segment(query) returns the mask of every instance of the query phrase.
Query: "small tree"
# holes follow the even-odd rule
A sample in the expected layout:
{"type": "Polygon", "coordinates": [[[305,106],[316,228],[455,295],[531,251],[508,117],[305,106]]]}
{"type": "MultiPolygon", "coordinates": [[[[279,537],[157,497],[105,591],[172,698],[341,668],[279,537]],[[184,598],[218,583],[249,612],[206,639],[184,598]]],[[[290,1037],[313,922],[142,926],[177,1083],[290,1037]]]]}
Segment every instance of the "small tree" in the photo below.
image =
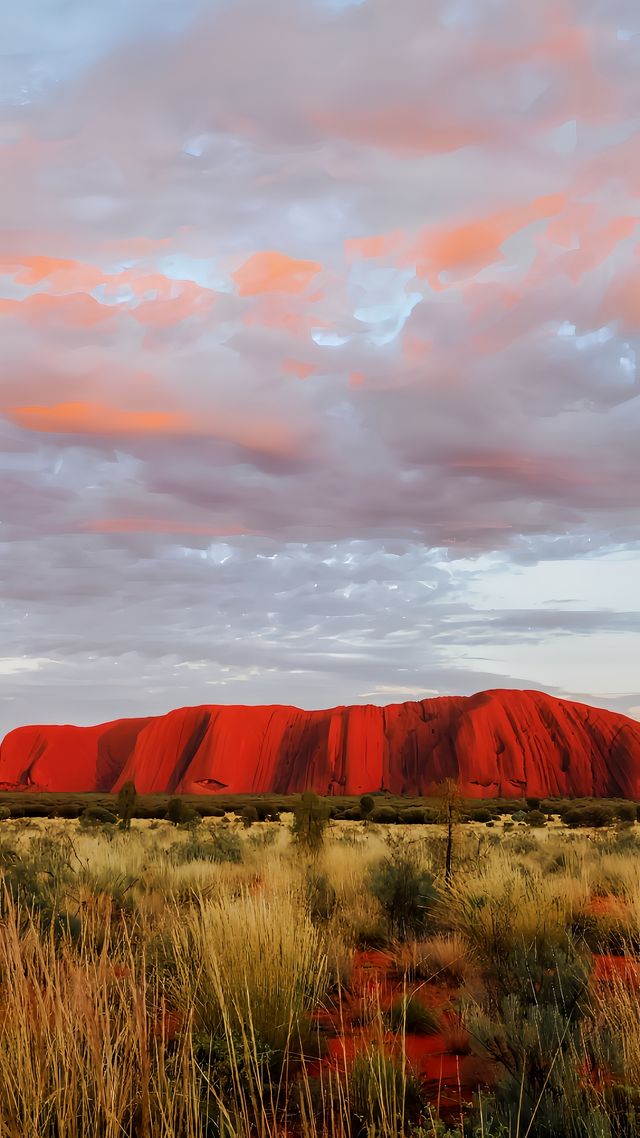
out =
{"type": "Polygon", "coordinates": [[[137,799],[137,793],[135,785],[132,780],[128,780],[122,786],[117,796],[116,811],[121,820],[121,828],[126,831],[130,830],[131,822],[137,799]]]}
{"type": "Polygon", "coordinates": [[[259,817],[257,809],[254,805],[248,803],[242,810],[240,815],[244,828],[247,829],[259,821],[259,817]]]}
{"type": "Polygon", "coordinates": [[[440,819],[446,827],[445,881],[447,885],[451,885],[453,878],[453,855],[454,833],[462,812],[463,802],[457,782],[453,779],[448,778],[435,787],[435,796],[438,802],[438,811],[440,819]]]}
{"type": "Polygon", "coordinates": [[[294,815],[293,834],[297,843],[309,853],[314,855],[318,853],[324,842],[325,833],[329,818],[329,811],[325,803],[312,791],[305,791],[301,796],[299,801],[294,807],[294,815]]]}
{"type": "Polygon", "coordinates": [[[185,806],[183,800],[179,797],[172,797],[169,801],[166,813],[166,818],[174,824],[177,825],[185,821],[185,806]]]}
{"type": "Polygon", "coordinates": [[[360,798],[360,813],[365,822],[369,820],[371,815],[375,808],[375,799],[370,795],[365,795],[360,798]]]}

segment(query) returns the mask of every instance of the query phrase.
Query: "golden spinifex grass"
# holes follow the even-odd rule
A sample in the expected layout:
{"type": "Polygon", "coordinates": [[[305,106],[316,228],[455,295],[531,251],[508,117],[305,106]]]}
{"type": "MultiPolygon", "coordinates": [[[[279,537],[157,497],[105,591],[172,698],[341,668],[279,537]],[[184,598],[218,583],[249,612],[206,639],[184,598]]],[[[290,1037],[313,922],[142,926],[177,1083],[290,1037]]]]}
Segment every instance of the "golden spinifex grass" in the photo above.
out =
{"type": "MultiPolygon", "coordinates": [[[[407,826],[405,835],[362,822],[333,824],[318,856],[309,859],[292,840],[288,824],[250,826],[218,820],[185,828],[134,820],[129,834],[109,826],[81,829],[75,821],[39,820],[27,825],[9,820],[0,823],[0,1138],[266,1138],[340,1136],[344,1138],[441,1138],[447,1128],[494,1135],[551,1138],[594,1134],[630,1138],[640,1131],[639,991],[632,965],[640,947],[640,848],[633,827],[588,834],[471,829],[456,835],[453,883],[445,883],[442,834],[436,826],[407,826]],[[417,939],[400,940],[370,888],[382,860],[396,864],[405,847],[417,874],[432,873],[437,894],[417,939]],[[454,1112],[428,1062],[421,1073],[405,1051],[405,1031],[447,1054],[460,1076],[459,1103],[454,1112]],[[382,982],[359,988],[371,950],[383,946],[390,963],[382,982]],[[436,1013],[406,1014],[416,996],[412,985],[435,992],[436,1013]],[[594,952],[626,953],[626,971],[605,957],[606,969],[593,970],[594,952]],[[352,968],[356,949],[366,952],[352,968]]],[[[405,869],[396,906],[423,904],[405,869]]]]}
{"type": "Polygon", "coordinates": [[[330,976],[325,938],[301,907],[300,900],[292,889],[269,896],[243,889],[239,896],[200,901],[183,914],[177,911],[170,927],[171,946],[174,962],[174,976],[171,992],[177,1009],[185,1012],[193,1008],[196,1026],[214,1035],[222,1030],[240,1032],[243,1028],[280,1052],[300,1053],[309,1036],[311,1015],[326,995],[330,976]]]}

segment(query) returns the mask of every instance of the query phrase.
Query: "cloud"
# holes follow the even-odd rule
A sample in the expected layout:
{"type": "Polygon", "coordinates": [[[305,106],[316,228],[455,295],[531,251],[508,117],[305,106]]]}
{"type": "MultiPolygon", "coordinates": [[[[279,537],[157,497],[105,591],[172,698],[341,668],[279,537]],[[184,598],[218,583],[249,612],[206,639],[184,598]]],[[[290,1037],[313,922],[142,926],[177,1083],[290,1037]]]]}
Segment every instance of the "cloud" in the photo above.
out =
{"type": "Polygon", "coordinates": [[[638,703],[630,646],[637,616],[607,558],[624,555],[635,572],[640,540],[636,485],[640,482],[638,346],[638,13],[630,1],[553,5],[368,0],[351,6],[299,0],[162,3],[67,3],[63,34],[56,8],[28,1],[0,28],[8,62],[0,88],[0,130],[8,158],[1,190],[0,315],[3,339],[0,414],[2,585],[7,659],[57,662],[8,676],[7,724],[36,715],[95,718],[220,696],[324,704],[431,689],[467,692],[488,684],[544,686],[625,708],[638,703]],[[552,598],[573,596],[568,578],[590,583],[581,614],[552,598]]]}
{"type": "Polygon", "coordinates": [[[240,296],[252,296],[264,293],[276,292],[301,293],[320,271],[322,266],[312,261],[294,260],[281,252],[257,252],[232,274],[240,296]]]}
{"type": "Polygon", "coordinates": [[[8,415],[17,425],[31,431],[60,434],[116,435],[137,434],[159,434],[182,433],[189,428],[183,415],[153,411],[127,411],[87,402],[70,402],[44,406],[28,406],[9,408],[8,415]]]}

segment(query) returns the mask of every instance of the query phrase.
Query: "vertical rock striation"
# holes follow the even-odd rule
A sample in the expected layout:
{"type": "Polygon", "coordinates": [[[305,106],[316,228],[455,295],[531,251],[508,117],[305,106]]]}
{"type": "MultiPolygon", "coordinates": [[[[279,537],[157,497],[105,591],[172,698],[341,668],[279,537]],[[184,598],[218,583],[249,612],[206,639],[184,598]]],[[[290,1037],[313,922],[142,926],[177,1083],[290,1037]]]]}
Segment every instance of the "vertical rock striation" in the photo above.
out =
{"type": "Polygon", "coordinates": [[[613,712],[555,698],[539,691],[493,690],[466,697],[443,697],[386,706],[358,705],[311,712],[288,706],[204,706],[178,709],[162,716],[117,721],[93,727],[29,726],[10,731],[0,746],[0,787],[7,790],[75,791],[116,790],[130,778],[140,793],[294,793],[310,788],[323,795],[357,795],[382,788],[396,794],[423,795],[446,777],[456,778],[464,795],[480,797],[531,795],[640,797],[640,723],[613,712]]]}

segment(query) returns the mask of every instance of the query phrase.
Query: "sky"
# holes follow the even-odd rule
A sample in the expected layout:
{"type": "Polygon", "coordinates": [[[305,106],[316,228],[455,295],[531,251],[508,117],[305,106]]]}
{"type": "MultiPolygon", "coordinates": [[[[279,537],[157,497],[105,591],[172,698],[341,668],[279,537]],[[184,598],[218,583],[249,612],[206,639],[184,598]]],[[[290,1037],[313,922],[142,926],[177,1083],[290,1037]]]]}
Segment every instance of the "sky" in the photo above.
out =
{"type": "Polygon", "coordinates": [[[0,6],[0,343],[0,734],[22,723],[99,721],[201,703],[377,704],[497,688],[538,688],[640,717],[640,82],[640,9],[634,0],[134,0],[26,0],[0,6]]]}

